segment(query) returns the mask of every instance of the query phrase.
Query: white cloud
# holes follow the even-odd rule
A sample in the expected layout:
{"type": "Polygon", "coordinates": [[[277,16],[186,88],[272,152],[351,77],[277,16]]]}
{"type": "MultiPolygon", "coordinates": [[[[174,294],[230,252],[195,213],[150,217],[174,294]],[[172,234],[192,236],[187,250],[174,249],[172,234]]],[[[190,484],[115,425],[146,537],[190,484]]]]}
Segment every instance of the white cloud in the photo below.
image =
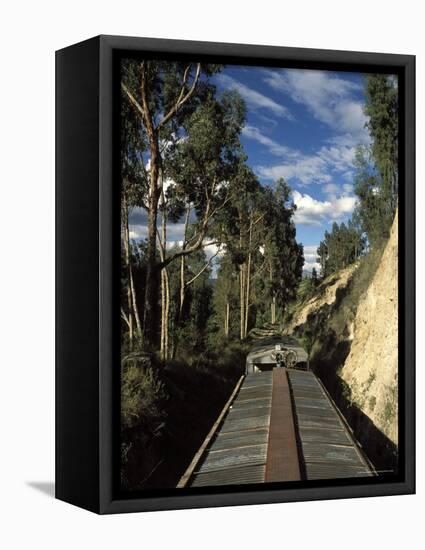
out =
{"type": "Polygon", "coordinates": [[[257,166],[255,171],[262,177],[275,180],[282,177],[288,180],[295,178],[305,186],[313,182],[318,183],[330,182],[332,178],[329,172],[328,167],[325,161],[317,155],[311,156],[304,156],[291,162],[286,162],[282,164],[270,166],[257,166]]]}
{"type": "Polygon", "coordinates": [[[346,80],[326,71],[289,69],[278,71],[267,71],[264,80],[274,89],[288,94],[293,100],[306,106],[315,118],[342,134],[346,134],[357,143],[368,141],[368,136],[365,125],[367,119],[363,111],[362,103],[354,97],[354,93],[360,90],[361,86],[347,79],[346,80]]]}
{"type": "Polygon", "coordinates": [[[309,262],[305,261],[303,268],[304,271],[312,271],[312,270],[314,267],[319,274],[320,272],[321,267],[320,264],[317,262],[309,262]]]}
{"type": "Polygon", "coordinates": [[[317,251],[318,245],[308,245],[304,247],[304,263],[303,270],[306,271],[311,272],[314,267],[320,273],[320,265],[317,261],[317,251]]]}
{"type": "Polygon", "coordinates": [[[343,172],[345,178],[349,179],[352,174],[355,151],[355,147],[337,146],[323,146],[316,152],[310,155],[302,154],[301,152],[286,148],[278,144],[266,136],[262,135],[257,128],[255,133],[250,129],[246,134],[246,136],[256,140],[269,148],[270,152],[276,155],[281,154],[286,160],[281,164],[265,166],[261,165],[255,168],[259,176],[269,179],[277,179],[281,177],[288,179],[295,178],[303,185],[308,185],[312,183],[330,183],[334,177],[331,173],[338,172],[343,172]],[[284,149],[288,149],[288,153],[284,155],[284,149]]]}
{"type": "Polygon", "coordinates": [[[312,197],[307,194],[303,194],[295,190],[293,193],[293,198],[297,208],[294,218],[296,224],[313,225],[320,225],[327,222],[338,221],[345,216],[349,215],[353,212],[356,202],[356,197],[351,195],[343,195],[339,197],[330,197],[329,200],[321,201],[312,197]]]}
{"type": "Polygon", "coordinates": [[[306,262],[316,262],[317,258],[317,251],[318,245],[308,245],[303,247],[304,253],[304,258],[306,262]]]}
{"type": "Polygon", "coordinates": [[[292,116],[287,108],[279,104],[272,99],[252,89],[226,74],[217,74],[217,80],[224,86],[238,91],[243,98],[252,109],[266,109],[272,111],[275,115],[292,120],[292,116]]]}
{"type": "Polygon", "coordinates": [[[301,153],[278,143],[269,137],[263,134],[257,127],[249,125],[245,125],[241,133],[247,138],[252,139],[258,142],[268,148],[269,152],[277,156],[290,156],[292,157],[297,156],[301,153]]]}
{"type": "MultiPolygon", "coordinates": [[[[184,231],[184,223],[178,223],[174,224],[167,224],[167,239],[168,243],[171,243],[171,246],[178,242],[180,245],[183,239],[184,231]]],[[[130,224],[129,229],[130,239],[138,240],[145,239],[148,233],[147,228],[147,224],[130,224]]]]}
{"type": "Polygon", "coordinates": [[[355,147],[339,146],[336,145],[332,146],[322,146],[316,154],[323,160],[334,170],[341,172],[345,171],[348,169],[352,169],[355,156],[355,147]]]}
{"type": "Polygon", "coordinates": [[[329,195],[335,195],[340,191],[340,187],[337,184],[333,183],[329,183],[323,186],[323,192],[329,195]]]}

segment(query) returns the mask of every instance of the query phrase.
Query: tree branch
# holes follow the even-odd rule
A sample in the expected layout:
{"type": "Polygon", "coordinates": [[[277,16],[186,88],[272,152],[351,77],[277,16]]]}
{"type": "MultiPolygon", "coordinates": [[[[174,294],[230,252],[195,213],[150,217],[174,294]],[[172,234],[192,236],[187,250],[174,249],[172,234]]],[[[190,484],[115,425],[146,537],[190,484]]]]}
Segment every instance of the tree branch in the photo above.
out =
{"type": "Polygon", "coordinates": [[[121,88],[127,97],[131,105],[135,108],[139,115],[141,115],[144,119],[144,113],[142,108],[139,103],[131,93],[127,87],[122,81],[121,83],[121,88]]]}
{"type": "Polygon", "coordinates": [[[182,107],[190,98],[194,92],[200,76],[201,64],[197,63],[196,73],[191,87],[188,92],[184,96],[184,92],[186,85],[186,83],[190,68],[190,64],[185,70],[183,78],[181,91],[178,98],[176,102],[170,110],[157,125],[157,129],[164,125],[177,113],[178,109],[182,107]]]}
{"type": "MultiPolygon", "coordinates": [[[[220,249],[218,249],[216,253],[209,259],[203,267],[198,273],[198,274],[193,277],[189,281],[185,283],[185,287],[186,287],[193,283],[198,277],[204,273],[206,269],[210,266],[213,260],[218,254],[220,251],[220,249]]],[[[210,244],[212,243],[207,243],[210,244]]]]}
{"type": "Polygon", "coordinates": [[[151,113],[150,113],[147,94],[146,83],[146,71],[145,60],[141,64],[141,78],[140,87],[142,103],[142,109],[141,113],[145,124],[149,139],[151,143],[155,140],[156,132],[153,122],[151,113]]]}
{"type": "Polygon", "coordinates": [[[129,328],[131,327],[129,319],[126,315],[122,307],[121,308],[121,316],[124,321],[125,321],[129,328]]]}

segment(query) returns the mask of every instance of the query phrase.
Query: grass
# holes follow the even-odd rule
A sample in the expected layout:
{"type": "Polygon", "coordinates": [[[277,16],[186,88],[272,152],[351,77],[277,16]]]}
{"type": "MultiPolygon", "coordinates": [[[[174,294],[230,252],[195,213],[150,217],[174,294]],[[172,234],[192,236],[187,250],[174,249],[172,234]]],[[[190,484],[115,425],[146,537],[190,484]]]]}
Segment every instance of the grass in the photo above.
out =
{"type": "Polygon", "coordinates": [[[122,371],[121,411],[122,415],[121,448],[121,479],[123,488],[129,490],[175,487],[181,476],[220,412],[240,375],[244,372],[247,344],[224,342],[218,351],[206,351],[194,357],[182,350],[181,358],[161,364],[151,357],[148,367],[145,358],[142,367],[134,361],[122,371]]]}

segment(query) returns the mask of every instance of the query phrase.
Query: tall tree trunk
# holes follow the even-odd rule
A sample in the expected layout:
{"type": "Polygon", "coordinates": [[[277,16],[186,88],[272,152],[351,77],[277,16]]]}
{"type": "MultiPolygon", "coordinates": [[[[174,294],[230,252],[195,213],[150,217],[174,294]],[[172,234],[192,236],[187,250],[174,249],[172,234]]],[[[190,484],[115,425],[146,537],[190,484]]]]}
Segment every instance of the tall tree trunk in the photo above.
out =
{"type": "Polygon", "coordinates": [[[165,298],[165,307],[164,322],[165,326],[164,337],[164,354],[166,360],[169,356],[169,317],[170,297],[170,293],[169,278],[167,268],[164,268],[164,274],[165,298]]]}
{"type": "MultiPolygon", "coordinates": [[[[185,282],[185,257],[183,254],[181,258],[180,269],[180,290],[179,313],[179,322],[183,321],[182,320],[183,311],[185,296],[186,287],[185,282]]],[[[189,204],[186,209],[186,212],[184,226],[184,231],[182,247],[183,251],[185,249],[187,241],[187,233],[189,221],[190,212],[191,208],[189,204]]]]}
{"type": "Polygon", "coordinates": [[[225,310],[225,336],[227,340],[229,337],[229,326],[230,310],[230,306],[228,298],[226,301],[225,310]]]}
{"type": "Polygon", "coordinates": [[[183,313],[183,309],[185,297],[185,256],[182,256],[180,262],[180,284],[179,307],[179,321],[181,324],[183,313]]]}
{"type": "Polygon", "coordinates": [[[155,342],[155,335],[157,323],[157,302],[158,274],[156,255],[156,240],[158,209],[158,171],[159,157],[152,152],[155,148],[151,143],[151,150],[150,187],[150,191],[148,215],[148,226],[146,264],[145,303],[143,328],[144,326],[144,344],[147,349],[153,349],[155,342]]]}
{"type": "MultiPolygon", "coordinates": [[[[244,340],[244,336],[245,318],[244,320],[245,312],[245,285],[244,272],[245,262],[239,265],[239,275],[240,297],[240,340],[244,340]]],[[[244,228],[242,211],[240,209],[239,214],[239,229],[240,233],[239,238],[239,247],[242,254],[243,248],[243,234],[244,228]]]]}
{"type": "Polygon", "coordinates": [[[250,288],[251,268],[252,250],[251,252],[252,241],[253,217],[251,209],[250,218],[249,234],[248,249],[248,258],[246,270],[246,281],[245,304],[244,327],[244,338],[247,338],[248,328],[249,314],[250,288]]]}
{"type": "Polygon", "coordinates": [[[128,323],[129,329],[129,341],[130,351],[134,350],[133,349],[133,316],[131,312],[129,314],[129,325],[128,323]]]}
{"type": "Polygon", "coordinates": [[[241,264],[240,267],[239,278],[240,276],[240,339],[242,340],[244,339],[245,317],[245,264],[241,264]]]}
{"type": "Polygon", "coordinates": [[[164,274],[162,269],[161,272],[161,322],[160,345],[160,355],[162,361],[164,358],[164,319],[165,303],[164,274]]]}
{"type": "MultiPolygon", "coordinates": [[[[127,275],[128,280],[127,285],[127,297],[128,317],[129,339],[129,344],[131,352],[133,349],[133,316],[132,309],[133,311],[132,300],[132,296],[130,282],[130,271],[128,261],[126,257],[127,275]]],[[[127,248],[129,247],[124,247],[127,248]]]]}
{"type": "Polygon", "coordinates": [[[250,277],[251,265],[251,252],[249,252],[248,257],[248,262],[246,268],[246,282],[245,299],[245,303],[244,326],[244,338],[246,338],[248,333],[249,312],[250,302],[250,281],[251,275],[250,277]]]}
{"type": "Polygon", "coordinates": [[[161,359],[164,360],[168,359],[169,355],[169,312],[170,296],[169,281],[168,272],[166,268],[161,269],[161,344],[160,349],[161,359]]]}
{"type": "MultiPolygon", "coordinates": [[[[170,297],[169,286],[169,281],[167,267],[163,267],[161,270],[161,340],[160,345],[161,359],[164,360],[168,359],[168,330],[169,308],[170,297]]],[[[163,191],[162,192],[162,236],[160,240],[160,250],[161,262],[164,262],[166,258],[167,234],[167,218],[165,198],[163,191]]]]}
{"type": "Polygon", "coordinates": [[[130,338],[131,346],[133,341],[132,320],[132,316],[134,316],[136,323],[136,327],[139,338],[142,332],[135,291],[131,261],[128,216],[128,206],[125,194],[123,192],[123,213],[122,211],[123,219],[122,221],[124,229],[124,249],[127,272],[128,282],[127,296],[129,307],[129,316],[130,338]]]}
{"type": "MultiPolygon", "coordinates": [[[[276,319],[276,300],[274,292],[272,287],[271,291],[272,292],[271,307],[271,323],[275,325],[276,319]]],[[[269,279],[271,288],[273,284],[273,270],[272,263],[270,260],[270,264],[269,279]]]]}
{"type": "Polygon", "coordinates": [[[131,291],[133,308],[133,312],[136,322],[136,326],[139,339],[142,335],[142,329],[138,311],[138,307],[137,305],[135,288],[134,284],[133,275],[131,264],[131,260],[130,258],[129,269],[130,287],[131,291]]]}

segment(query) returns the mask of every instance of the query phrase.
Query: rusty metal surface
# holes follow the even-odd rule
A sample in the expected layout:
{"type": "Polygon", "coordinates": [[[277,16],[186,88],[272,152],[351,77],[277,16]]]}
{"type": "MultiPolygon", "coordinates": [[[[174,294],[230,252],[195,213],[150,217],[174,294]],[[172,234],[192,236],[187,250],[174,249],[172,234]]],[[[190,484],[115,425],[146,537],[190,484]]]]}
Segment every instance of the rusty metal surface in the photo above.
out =
{"type": "Polygon", "coordinates": [[[364,457],[360,448],[340,416],[337,410],[323,389],[319,381],[312,372],[288,371],[288,375],[292,392],[301,458],[306,479],[325,479],[372,476],[373,473],[364,457]]]}
{"type": "Polygon", "coordinates": [[[265,481],[269,482],[288,481],[295,481],[300,480],[300,472],[295,429],[293,418],[292,404],[287,374],[287,370],[282,368],[277,368],[273,370],[273,388],[267,456],[265,481]]]}

